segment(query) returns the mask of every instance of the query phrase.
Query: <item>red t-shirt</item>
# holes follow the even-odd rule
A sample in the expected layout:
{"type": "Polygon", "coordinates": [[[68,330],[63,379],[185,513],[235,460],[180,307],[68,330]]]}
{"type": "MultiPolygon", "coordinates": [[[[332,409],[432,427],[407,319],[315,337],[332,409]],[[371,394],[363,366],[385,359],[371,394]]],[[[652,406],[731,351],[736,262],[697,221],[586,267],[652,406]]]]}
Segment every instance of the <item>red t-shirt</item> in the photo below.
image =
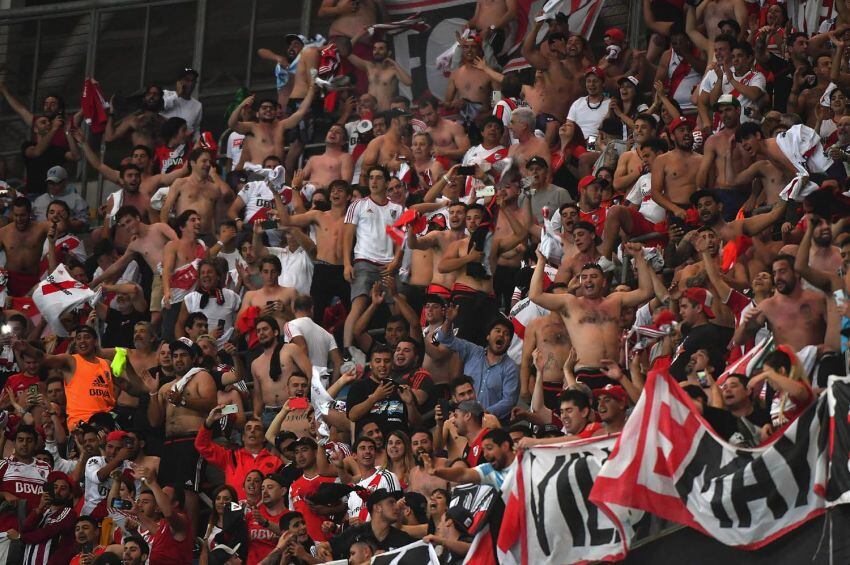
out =
{"type": "MultiPolygon", "coordinates": [[[[98,546],[93,549],[92,554],[96,556],[103,554],[107,549],[103,546],[98,546]]],[[[70,561],[69,565],[80,565],[81,553],[74,556],[70,561]]]]}
{"type": "Polygon", "coordinates": [[[276,547],[279,537],[275,532],[260,525],[256,515],[258,512],[267,520],[271,523],[277,524],[281,516],[288,511],[285,507],[281,512],[275,514],[271,514],[264,504],[260,504],[257,509],[249,512],[246,516],[246,521],[248,532],[248,551],[246,565],[256,565],[266,557],[276,547]]]}
{"type": "Polygon", "coordinates": [[[150,553],[149,562],[159,565],[181,565],[192,562],[194,538],[192,527],[186,514],[179,513],[188,531],[184,534],[184,539],[179,541],[175,539],[174,532],[166,518],[161,519],[150,543],[150,553]]]}
{"type": "Polygon", "coordinates": [[[40,384],[40,379],[36,376],[27,375],[23,373],[18,373],[9,377],[5,386],[11,388],[16,395],[26,391],[29,386],[40,384]]]}
{"type": "Polygon", "coordinates": [[[608,207],[603,205],[599,208],[590,212],[579,211],[579,215],[580,221],[585,221],[591,223],[595,226],[597,235],[601,237],[603,232],[605,222],[607,215],[608,207]]]}
{"type": "Polygon", "coordinates": [[[326,483],[334,483],[336,478],[318,475],[312,478],[307,478],[302,475],[292,483],[289,490],[290,504],[290,508],[295,511],[300,512],[304,518],[309,536],[316,542],[328,541],[328,537],[323,533],[321,528],[322,522],[329,518],[316,513],[310,508],[307,502],[306,497],[315,493],[321,484],[326,483]]]}

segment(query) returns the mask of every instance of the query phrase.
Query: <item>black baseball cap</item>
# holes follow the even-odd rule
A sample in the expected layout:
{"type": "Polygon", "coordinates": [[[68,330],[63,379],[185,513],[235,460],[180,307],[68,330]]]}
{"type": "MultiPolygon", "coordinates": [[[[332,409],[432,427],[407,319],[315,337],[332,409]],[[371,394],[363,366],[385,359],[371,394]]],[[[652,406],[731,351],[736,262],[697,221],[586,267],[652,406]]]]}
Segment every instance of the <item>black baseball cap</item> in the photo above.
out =
{"type": "Polygon", "coordinates": [[[557,40],[562,40],[566,41],[568,38],[567,34],[560,32],[554,32],[548,34],[545,39],[548,42],[546,43],[557,40]]]}
{"type": "MultiPolygon", "coordinates": [[[[298,438],[296,434],[290,431],[282,431],[276,435],[274,445],[279,446],[284,442],[288,440],[293,441],[297,443],[298,438]]],[[[293,450],[296,444],[294,443],[290,446],[293,450]]]]}
{"type": "Polygon", "coordinates": [[[298,439],[293,443],[293,448],[297,448],[299,446],[306,446],[312,449],[317,449],[318,445],[316,441],[312,438],[308,436],[304,436],[298,439]]]}
{"type": "Polygon", "coordinates": [[[460,505],[456,505],[446,509],[446,517],[451,519],[456,529],[465,535],[469,535],[470,528],[472,527],[474,520],[472,513],[464,507],[460,505]]]}
{"type": "Polygon", "coordinates": [[[96,339],[99,337],[95,329],[87,325],[81,324],[76,327],[74,331],[75,334],[82,333],[88,333],[96,339]]]}
{"type": "Polygon", "coordinates": [[[287,46],[291,44],[291,42],[296,40],[302,43],[302,45],[306,45],[306,39],[303,35],[291,33],[284,36],[284,42],[287,46]]]}
{"type": "Polygon", "coordinates": [[[386,114],[389,119],[406,116],[412,116],[412,113],[410,111],[399,108],[394,108],[389,110],[386,114]]]}
{"type": "Polygon", "coordinates": [[[198,71],[191,67],[184,67],[179,73],[177,78],[179,79],[182,78],[187,75],[193,75],[195,79],[197,79],[199,75],[198,71]]]}
{"type": "Polygon", "coordinates": [[[543,157],[535,155],[529,159],[526,163],[526,169],[534,165],[537,165],[546,168],[550,167],[547,162],[543,157]]]}
{"type": "Polygon", "coordinates": [[[169,349],[172,354],[178,349],[183,349],[189,352],[194,356],[197,357],[201,355],[201,352],[199,347],[189,339],[185,337],[182,337],[172,341],[169,345],[169,349]]]}
{"type": "Polygon", "coordinates": [[[446,299],[438,294],[429,293],[424,296],[423,304],[434,303],[444,306],[447,304],[446,299]]]}
{"type": "Polygon", "coordinates": [[[404,493],[401,491],[389,491],[383,487],[374,491],[368,498],[366,502],[367,509],[371,513],[374,506],[386,499],[391,498],[397,501],[404,497],[404,493]]]}

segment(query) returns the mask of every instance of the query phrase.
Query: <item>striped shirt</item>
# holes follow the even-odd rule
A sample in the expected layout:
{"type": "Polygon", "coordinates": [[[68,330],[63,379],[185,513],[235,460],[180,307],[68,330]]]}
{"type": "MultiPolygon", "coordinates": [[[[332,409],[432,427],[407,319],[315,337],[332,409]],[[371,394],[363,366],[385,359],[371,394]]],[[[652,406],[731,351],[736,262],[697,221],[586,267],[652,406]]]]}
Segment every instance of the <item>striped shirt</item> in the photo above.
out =
{"type": "Polygon", "coordinates": [[[51,556],[55,554],[54,562],[63,559],[67,560],[69,550],[74,546],[74,531],[77,514],[72,508],[66,507],[57,508],[50,506],[40,518],[35,512],[31,512],[25,522],[21,534],[21,540],[25,544],[23,564],[28,565],[47,565],[51,560],[51,556]]]}
{"type": "MultiPolygon", "coordinates": [[[[382,488],[390,492],[398,491],[402,490],[399,479],[393,472],[380,468],[376,468],[372,474],[360,480],[357,484],[358,487],[373,492],[382,488]]],[[[366,503],[356,492],[352,492],[349,496],[348,501],[348,516],[364,522],[368,521],[370,517],[366,503]]]]}

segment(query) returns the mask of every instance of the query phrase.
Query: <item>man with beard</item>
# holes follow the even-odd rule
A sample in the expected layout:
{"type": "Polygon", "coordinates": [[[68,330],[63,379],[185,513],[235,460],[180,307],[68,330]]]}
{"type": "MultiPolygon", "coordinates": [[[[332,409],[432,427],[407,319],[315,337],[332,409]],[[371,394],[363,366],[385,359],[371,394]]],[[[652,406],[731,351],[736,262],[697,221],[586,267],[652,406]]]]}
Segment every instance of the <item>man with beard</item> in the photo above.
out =
{"type": "Polygon", "coordinates": [[[454,483],[461,484],[467,483],[488,485],[500,490],[506,478],[515,468],[516,455],[512,438],[507,431],[500,429],[486,431],[481,440],[481,448],[484,461],[469,468],[459,466],[447,467],[436,467],[430,457],[426,455],[423,456],[426,472],[454,483]]]}
{"type": "Polygon", "coordinates": [[[591,67],[583,74],[583,81],[587,95],[577,98],[571,105],[567,116],[567,120],[577,125],[584,139],[588,141],[588,146],[594,144],[590,149],[595,149],[595,141],[599,134],[599,127],[602,121],[608,113],[610,99],[606,98],[603,91],[605,76],[605,71],[596,67],[591,67]]]}
{"type": "Polygon", "coordinates": [[[215,381],[209,372],[196,366],[200,356],[200,349],[185,337],[171,342],[170,348],[176,381],[160,385],[159,379],[148,372],[142,374],[142,379],[151,398],[147,410],[148,421],[154,426],[165,425],[165,439],[160,457],[169,463],[160,469],[160,478],[165,484],[178,486],[186,489],[186,507],[192,524],[197,523],[199,490],[203,468],[203,461],[194,446],[194,440],[205,421],[206,416],[215,404],[217,398],[215,381]]]}
{"type": "Polygon", "coordinates": [[[679,301],[679,313],[682,323],[686,329],[685,337],[676,349],[673,356],[673,362],[669,370],[670,374],[680,382],[687,379],[687,367],[694,353],[703,349],[711,354],[725,351],[732,335],[732,329],[722,327],[709,321],[716,318],[715,312],[719,303],[715,299],[716,295],[703,288],[691,287],[684,290],[679,301]]]}
{"type": "Polygon", "coordinates": [[[48,222],[32,222],[32,204],[28,198],[21,196],[14,199],[11,205],[12,222],[8,225],[0,228],[0,249],[5,250],[6,259],[5,270],[9,273],[7,290],[9,295],[17,297],[24,296],[35,286],[39,279],[40,254],[47,236],[50,225],[48,222]]]}
{"type": "Polygon", "coordinates": [[[461,124],[442,117],[439,113],[439,103],[434,97],[428,97],[420,102],[419,109],[421,115],[433,142],[433,154],[444,167],[448,169],[452,163],[461,160],[470,147],[469,139],[461,124]]]}
{"type": "Polygon", "coordinates": [[[832,228],[828,220],[814,214],[809,214],[806,219],[806,233],[796,254],[797,260],[796,269],[810,282],[820,287],[826,291],[831,291],[830,283],[822,279],[828,277],[832,279],[837,278],[842,272],[843,262],[839,248],[833,244],[833,237],[832,228]],[[811,271],[815,271],[815,276],[811,276],[811,271]]]}
{"type": "Polygon", "coordinates": [[[401,161],[405,160],[409,163],[413,155],[404,140],[410,133],[410,112],[402,109],[392,109],[383,114],[389,123],[386,133],[377,136],[369,142],[362,156],[361,175],[359,181],[360,185],[369,185],[369,176],[374,167],[378,165],[396,170],[400,167],[401,161]]]}
{"type": "Polygon", "coordinates": [[[847,165],[850,160],[850,116],[842,116],[837,120],[836,141],[828,149],[827,154],[833,160],[833,164],[826,171],[829,178],[835,179],[840,183],[844,183],[848,176],[848,170],[847,165]]]}
{"type": "Polygon", "coordinates": [[[287,34],[284,39],[286,46],[285,54],[279,54],[267,48],[261,48],[256,52],[259,57],[276,63],[275,74],[278,104],[282,107],[288,107],[288,102],[294,86],[296,72],[300,59],[300,54],[304,48],[305,38],[297,34],[287,34]]]}
{"type": "MultiPolygon", "coordinates": [[[[477,397],[473,378],[463,375],[452,380],[449,386],[451,395],[450,400],[447,404],[438,404],[435,408],[436,433],[434,443],[434,451],[446,450],[449,461],[462,457],[467,452],[468,440],[458,432],[454,415],[454,409],[465,401],[471,401],[477,404],[477,397]]],[[[481,423],[484,428],[495,429],[501,426],[499,419],[491,413],[484,413],[481,423]]]]}
{"type": "Polygon", "coordinates": [[[147,88],[142,98],[140,110],[121,119],[116,128],[114,117],[114,111],[111,107],[108,111],[108,115],[104,137],[104,141],[111,142],[124,137],[127,133],[131,134],[132,145],[144,145],[151,148],[157,146],[160,131],[166,119],[158,113],[163,109],[163,90],[158,86],[152,85],[147,88]]]}
{"type": "Polygon", "coordinates": [[[177,235],[168,224],[158,222],[151,225],[146,224],[141,221],[141,213],[134,206],[126,205],[120,208],[115,216],[116,223],[131,239],[123,255],[91,282],[91,287],[95,287],[106,280],[112,280],[122,274],[128,265],[136,258],[137,254],[141,255],[154,274],[151,286],[150,304],[151,318],[152,323],[157,324],[161,316],[163,292],[162,275],[156,274],[164,258],[164,250],[168,243],[178,239],[177,235]]]}
{"type": "Polygon", "coordinates": [[[788,344],[794,351],[798,351],[807,345],[818,345],[824,343],[826,323],[826,304],[824,295],[819,292],[804,289],[801,283],[801,276],[795,269],[795,256],[781,254],[773,260],[772,267],[776,292],[773,296],[764,300],[756,307],[747,312],[742,321],[745,326],[745,338],[750,339],[767,321],[777,344],[788,344]]]}
{"type": "Polygon", "coordinates": [[[417,492],[428,498],[435,489],[445,489],[449,487],[447,481],[428,474],[424,467],[423,456],[429,456],[434,467],[442,467],[446,466],[448,459],[434,456],[434,445],[430,429],[420,428],[411,431],[411,448],[417,465],[408,471],[408,482],[407,492],[417,492]]]}
{"type": "MultiPolygon", "coordinates": [[[[9,504],[0,514],[0,523],[3,531],[9,531],[18,526],[17,511],[20,503],[25,504],[25,512],[29,513],[39,506],[44,485],[50,473],[50,465],[33,457],[38,445],[39,435],[33,426],[19,423],[14,435],[14,451],[10,456],[0,461],[0,499],[9,504]]],[[[0,540],[0,561],[6,563],[10,552],[10,537],[0,540]]]]}
{"type": "Polygon", "coordinates": [[[271,422],[278,413],[289,396],[287,384],[291,375],[297,370],[304,375],[312,375],[312,366],[306,352],[296,344],[282,344],[279,339],[280,330],[274,319],[268,316],[262,316],[256,319],[255,328],[259,345],[262,349],[262,353],[254,359],[251,365],[251,373],[254,379],[253,402],[254,417],[262,418],[264,427],[268,427],[271,422]]]}
{"type": "Polygon", "coordinates": [[[149,546],[142,537],[134,536],[128,536],[123,538],[122,551],[122,565],[147,565],[150,552],[149,546]]]}
{"type": "MultiPolygon", "coordinates": [[[[412,79],[409,73],[402,68],[395,60],[391,58],[392,53],[388,41],[381,38],[374,41],[372,48],[372,62],[363,59],[352,52],[347,57],[352,66],[366,74],[369,82],[368,93],[377,99],[377,110],[382,112],[389,110],[392,98],[397,94],[399,81],[409,88],[412,84],[412,79]]],[[[351,40],[352,44],[357,44],[360,38],[369,32],[365,29],[351,40]]]]}
{"type": "MultiPolygon", "coordinates": [[[[453,71],[449,78],[444,99],[446,106],[459,111],[462,122],[466,125],[471,125],[481,116],[489,113],[491,101],[491,94],[494,89],[499,88],[499,83],[491,79],[487,73],[476,67],[475,60],[483,56],[482,41],[482,36],[476,33],[471,33],[466,37],[459,40],[462,53],[460,66],[453,71]]],[[[437,153],[438,156],[459,160],[465,150],[454,158],[449,154],[437,153]]],[[[434,135],[435,144],[438,148],[442,145],[438,139],[438,135],[434,135]]]]}
{"type": "Polygon", "coordinates": [[[106,517],[109,512],[106,501],[114,480],[113,471],[123,472],[129,466],[125,463],[131,458],[131,450],[124,442],[127,433],[123,431],[112,431],[107,435],[103,454],[89,458],[86,462],[84,479],[85,493],[85,499],[80,512],[100,520],[106,517]]]}
{"type": "Polygon", "coordinates": [[[693,138],[689,122],[683,117],[672,120],[668,127],[669,138],[673,144],[674,149],[657,157],[653,165],[651,181],[651,190],[652,198],[672,215],[680,220],[684,221],[686,217],[686,209],[690,207],[689,200],[696,188],[696,177],[701,165],[702,156],[693,152],[693,138]]]}
{"type": "Polygon", "coordinates": [[[745,212],[749,212],[754,206],[757,194],[753,189],[751,181],[736,185],[731,183],[734,177],[752,164],[752,157],[739,145],[735,143],[735,134],[741,123],[741,102],[732,94],[723,94],[718,100],[715,106],[721,117],[723,128],[705,140],[703,155],[696,181],[697,186],[703,188],[714,188],[724,205],[724,219],[731,221],[737,214],[739,208],[743,206],[745,212]],[[732,179],[727,176],[730,170],[733,174],[732,179]]]}
{"type": "Polygon", "coordinates": [[[651,114],[641,113],[634,118],[634,126],[632,132],[635,144],[633,148],[621,155],[617,162],[612,185],[615,190],[620,193],[628,194],[647,171],[647,167],[641,156],[641,149],[648,141],[656,139],[657,121],[651,114]]]}
{"type": "Polygon", "coordinates": [[[172,184],[162,208],[159,221],[168,223],[173,209],[178,216],[187,210],[193,210],[197,212],[201,220],[201,227],[199,236],[206,239],[208,244],[214,243],[214,238],[216,219],[219,218],[218,210],[223,204],[225,211],[235,196],[228,185],[219,177],[216,169],[213,165],[213,155],[210,150],[202,148],[192,150],[188,158],[192,173],[187,177],[178,179],[172,184]]]}
{"type": "MultiPolygon", "coordinates": [[[[401,491],[401,484],[397,476],[393,472],[375,466],[375,455],[378,447],[373,439],[361,435],[355,442],[353,446],[358,481],[356,485],[360,489],[364,489],[372,493],[380,489],[384,489],[390,492],[401,491]]],[[[370,518],[369,510],[365,502],[358,492],[352,492],[348,499],[348,514],[349,524],[366,523],[370,518]]]]}
{"type": "Polygon", "coordinates": [[[446,300],[442,295],[428,293],[424,298],[423,311],[425,326],[422,330],[424,349],[424,358],[422,364],[423,369],[430,373],[435,383],[440,384],[447,384],[453,379],[460,376],[463,364],[459,356],[447,348],[440,346],[434,337],[445,320],[446,300]]]}
{"type": "MultiPolygon", "coordinates": [[[[328,535],[322,530],[322,524],[336,509],[315,505],[309,502],[307,498],[317,491],[323,483],[336,483],[337,477],[320,475],[317,463],[318,447],[316,441],[309,437],[301,437],[293,443],[294,450],[295,464],[301,472],[301,476],[292,483],[289,493],[289,509],[299,512],[304,518],[309,536],[317,542],[327,541],[328,535]]],[[[321,456],[325,456],[324,451],[321,456]]]]}
{"type": "Polygon", "coordinates": [[[607,293],[608,283],[600,267],[595,264],[585,265],[579,274],[581,295],[543,293],[543,271],[545,262],[539,252],[529,291],[529,298],[538,305],[548,310],[558,312],[562,317],[577,355],[576,378],[591,388],[598,388],[610,382],[601,367],[603,359],[619,359],[621,330],[620,325],[621,313],[624,308],[637,307],[653,296],[652,272],[643,255],[641,244],[629,243],[624,246],[626,252],[636,264],[638,276],[638,288],[630,291],[607,293]]]}
{"type": "Polygon", "coordinates": [[[165,565],[182,565],[192,561],[193,535],[193,525],[191,514],[187,516],[185,491],[179,486],[160,486],[160,480],[152,470],[141,465],[134,470],[134,476],[148,487],[137,496],[136,506],[140,533],[148,542],[150,549],[150,562],[165,565]]]}
{"type": "Polygon", "coordinates": [[[536,18],[533,28],[526,33],[522,47],[522,54],[533,67],[543,71],[543,103],[535,109],[538,113],[537,125],[545,134],[546,146],[554,146],[558,138],[558,131],[573,102],[581,94],[582,86],[578,79],[582,76],[587,65],[583,54],[584,50],[583,39],[577,35],[568,37],[565,33],[557,32],[548,34],[545,40],[548,46],[548,56],[544,56],[535,45],[540,30],[544,22],[536,18]]]}
{"type": "MultiPolygon", "coordinates": [[[[347,397],[348,418],[355,423],[369,416],[375,419],[384,434],[397,430],[407,431],[410,424],[419,425],[421,416],[417,408],[417,401],[409,385],[401,384],[390,377],[393,354],[389,347],[378,344],[372,348],[370,359],[370,370],[367,377],[359,379],[352,384],[347,397]]],[[[364,424],[360,423],[356,427],[355,434],[360,435],[364,424]]]]}
{"type": "Polygon", "coordinates": [[[317,188],[327,188],[336,180],[342,180],[348,183],[352,182],[354,165],[351,155],[344,151],[346,143],[344,126],[335,123],[329,129],[325,138],[325,152],[320,155],[315,155],[309,158],[303,172],[303,181],[313,185],[317,188]]]}
{"type": "Polygon", "coordinates": [[[54,166],[64,166],[68,162],[76,162],[79,158],[79,153],[75,140],[66,126],[63,114],[50,114],[36,117],[32,123],[33,140],[24,142],[21,148],[24,165],[26,169],[26,193],[32,195],[43,194],[47,188],[45,179],[47,171],[54,166]],[[61,144],[54,144],[58,139],[61,144]]]}
{"type": "Polygon", "coordinates": [[[398,502],[403,496],[402,491],[389,491],[382,488],[374,491],[368,498],[364,506],[371,517],[370,521],[348,528],[341,534],[331,538],[330,543],[334,558],[344,559],[348,558],[350,546],[354,544],[359,539],[365,539],[375,544],[378,549],[390,551],[417,541],[395,525],[399,523],[400,511],[398,502]]]}
{"type": "Polygon", "coordinates": [[[73,510],[75,484],[69,475],[53,470],[47,477],[45,488],[38,506],[29,513],[20,531],[12,529],[7,531],[8,539],[20,539],[25,545],[23,562],[32,565],[49,565],[69,562],[73,554],[74,540],[74,527],[78,514],[73,510]]]}
{"type": "Polygon", "coordinates": [[[748,446],[753,447],[757,446],[762,440],[770,435],[771,423],[769,412],[755,403],[747,387],[749,379],[745,374],[733,373],[728,375],[720,386],[724,407],[736,418],[742,421],[742,427],[750,432],[750,436],[748,446]]]}
{"type": "Polygon", "coordinates": [[[259,470],[265,475],[273,472],[280,467],[280,459],[268,451],[265,447],[264,427],[258,419],[252,418],[247,420],[242,432],[242,439],[243,447],[236,449],[229,449],[221,446],[214,442],[212,438],[213,433],[212,429],[222,417],[222,410],[225,405],[219,404],[212,409],[199,430],[194,440],[194,446],[197,451],[206,461],[222,470],[224,474],[224,482],[235,487],[240,501],[245,498],[244,486],[245,478],[250,471],[259,470]]]}
{"type": "Polygon", "coordinates": [[[277,565],[284,557],[286,562],[295,565],[304,565],[312,563],[317,559],[310,553],[315,544],[314,540],[309,536],[303,515],[298,512],[290,511],[281,516],[278,523],[281,535],[274,550],[267,555],[258,565],[277,565]]]}

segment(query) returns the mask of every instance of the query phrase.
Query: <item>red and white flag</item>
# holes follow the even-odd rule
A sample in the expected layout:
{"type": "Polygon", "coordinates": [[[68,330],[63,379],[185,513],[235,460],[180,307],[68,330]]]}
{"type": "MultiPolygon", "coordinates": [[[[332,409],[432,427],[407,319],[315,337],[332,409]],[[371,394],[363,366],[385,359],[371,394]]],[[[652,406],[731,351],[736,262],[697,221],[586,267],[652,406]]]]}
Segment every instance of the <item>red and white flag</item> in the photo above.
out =
{"type": "Polygon", "coordinates": [[[65,338],[68,334],[59,320],[60,316],[67,311],[76,309],[95,298],[95,293],[89,287],[72,278],[62,263],[54,271],[38,284],[32,295],[32,299],[45,320],[56,335],[65,338]]]}

